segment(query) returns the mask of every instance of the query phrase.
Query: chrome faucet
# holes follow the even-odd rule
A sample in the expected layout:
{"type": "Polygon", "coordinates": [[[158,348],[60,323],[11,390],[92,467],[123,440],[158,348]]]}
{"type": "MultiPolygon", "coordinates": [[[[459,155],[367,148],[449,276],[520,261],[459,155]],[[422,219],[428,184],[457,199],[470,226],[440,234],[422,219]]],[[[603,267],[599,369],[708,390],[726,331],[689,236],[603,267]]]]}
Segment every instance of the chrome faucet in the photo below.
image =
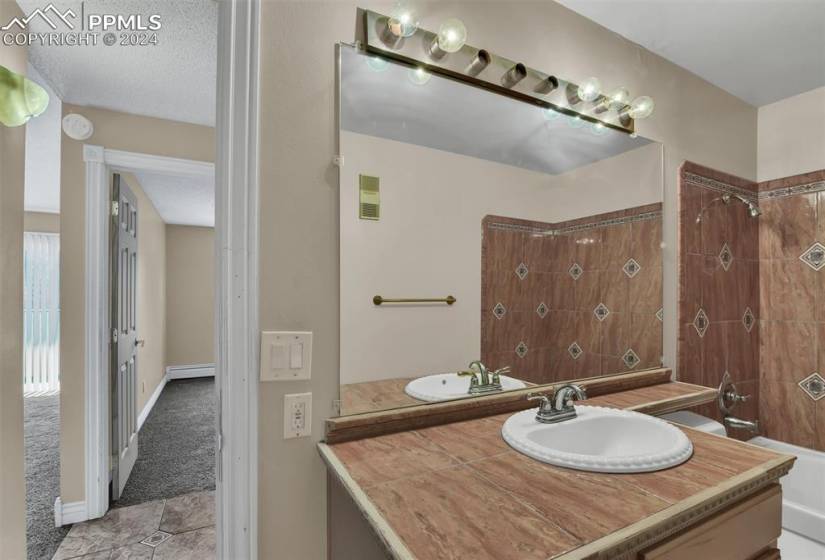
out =
{"type": "Polygon", "coordinates": [[[571,404],[573,400],[586,400],[586,390],[577,384],[567,384],[556,390],[553,399],[543,394],[528,394],[528,400],[541,400],[536,417],[537,421],[543,423],[555,423],[571,419],[577,416],[574,406],[571,404]]]}
{"type": "Polygon", "coordinates": [[[500,380],[500,376],[510,372],[509,366],[495,370],[491,372],[488,369],[479,359],[470,363],[467,370],[456,372],[460,376],[467,376],[471,377],[468,394],[482,394],[501,390],[502,386],[500,380]]]}
{"type": "Polygon", "coordinates": [[[760,429],[758,420],[751,421],[745,420],[732,416],[725,416],[723,421],[726,428],[734,428],[746,430],[753,434],[759,434],[760,429]]]}

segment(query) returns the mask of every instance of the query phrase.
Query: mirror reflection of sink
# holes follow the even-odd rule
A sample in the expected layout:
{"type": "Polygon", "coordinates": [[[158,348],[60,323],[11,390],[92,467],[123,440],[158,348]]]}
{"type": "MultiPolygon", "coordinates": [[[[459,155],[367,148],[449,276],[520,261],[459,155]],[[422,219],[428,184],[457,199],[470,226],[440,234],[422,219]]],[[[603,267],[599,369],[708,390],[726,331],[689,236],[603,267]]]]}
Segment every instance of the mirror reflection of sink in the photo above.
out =
{"type": "Polygon", "coordinates": [[[502,436],[511,447],[532,458],[550,464],[584,471],[614,473],[633,473],[657,471],[678,465],[689,459],[693,451],[692,443],[680,429],[660,419],[636,412],[592,406],[575,406],[577,418],[553,424],[539,423],[535,418],[537,409],[526,410],[515,414],[506,420],[502,428],[502,436]]]}
{"type": "MultiPolygon", "coordinates": [[[[418,400],[432,402],[447,400],[479,395],[469,395],[468,391],[470,384],[469,378],[459,376],[455,373],[441,373],[418,378],[411,381],[405,387],[406,394],[418,400]]],[[[501,375],[500,380],[503,391],[525,388],[527,384],[517,379],[501,375]]],[[[494,394],[500,391],[485,394],[494,394]]]]}

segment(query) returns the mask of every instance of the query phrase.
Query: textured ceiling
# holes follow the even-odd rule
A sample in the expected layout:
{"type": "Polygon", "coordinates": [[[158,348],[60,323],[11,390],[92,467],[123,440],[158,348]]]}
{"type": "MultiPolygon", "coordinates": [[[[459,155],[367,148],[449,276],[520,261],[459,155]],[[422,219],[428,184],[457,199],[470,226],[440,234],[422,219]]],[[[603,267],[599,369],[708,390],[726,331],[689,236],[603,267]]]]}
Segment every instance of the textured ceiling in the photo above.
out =
{"type": "Polygon", "coordinates": [[[214,227],[215,204],[214,179],[202,178],[178,177],[151,173],[139,172],[135,174],[143,190],[152,202],[165,223],[175,225],[182,225],[214,227]]]}
{"type": "Polygon", "coordinates": [[[371,59],[350,49],[343,49],[342,55],[341,102],[341,125],[343,129],[479,158],[550,174],[558,174],[646,145],[649,141],[640,137],[632,138],[625,133],[606,129],[596,135],[589,124],[582,128],[572,128],[572,119],[560,115],[553,120],[547,120],[543,110],[532,105],[435,75],[424,85],[416,85],[408,79],[409,69],[401,65],[389,64],[378,72],[370,63],[371,59]]]}
{"type": "Polygon", "coordinates": [[[825,0],[556,0],[561,4],[694,73],[754,106],[760,106],[820,87],[825,86],[825,0]]]}
{"type": "MultiPolygon", "coordinates": [[[[161,15],[162,28],[157,32],[158,46],[106,46],[101,42],[95,46],[31,46],[30,61],[50,84],[65,103],[99,107],[124,112],[198,124],[214,126],[216,95],[217,5],[213,0],[86,0],[82,8],[85,13],[161,15]]],[[[61,11],[69,9],[81,14],[81,1],[54,0],[53,4],[61,11]]],[[[17,0],[26,15],[44,6],[43,0],[17,0]]],[[[40,32],[52,31],[42,18],[34,18],[29,25],[31,31],[40,32]]]]}

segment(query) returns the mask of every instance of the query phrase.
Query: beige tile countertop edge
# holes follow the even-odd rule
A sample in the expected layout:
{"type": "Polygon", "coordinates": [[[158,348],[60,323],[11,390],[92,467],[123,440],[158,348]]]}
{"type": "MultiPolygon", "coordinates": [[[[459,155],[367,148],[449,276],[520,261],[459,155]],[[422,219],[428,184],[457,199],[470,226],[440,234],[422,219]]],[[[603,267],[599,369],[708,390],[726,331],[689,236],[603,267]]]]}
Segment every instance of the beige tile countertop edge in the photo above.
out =
{"type": "Polygon", "coordinates": [[[321,456],[331,471],[340,483],[371,526],[392,559],[397,560],[416,560],[415,556],[411,553],[403,542],[387,522],[360,486],[350,475],[348,471],[328,445],[324,443],[319,443],[318,448],[321,456]]]}
{"type": "MultiPolygon", "coordinates": [[[[778,458],[734,476],[718,485],[700,492],[689,498],[653,514],[631,525],[555,557],[556,560],[588,560],[605,558],[603,554],[609,551],[611,560],[625,557],[623,551],[632,552],[666,538],[725,507],[742,495],[748,494],[776,480],[789,470],[795,457],[778,453],[778,458]]],[[[330,446],[323,442],[318,444],[319,454],[364,516],[382,543],[390,558],[397,560],[417,560],[353,477],[330,446]]],[[[715,391],[697,385],[697,392],[690,395],[645,403],[625,408],[655,415],[693,406],[699,401],[708,402],[711,393],[715,396],[715,391]]],[[[757,447],[743,442],[736,442],[752,447],[757,447]]],[[[706,434],[723,439],[727,438],[711,434],[706,434]]]]}

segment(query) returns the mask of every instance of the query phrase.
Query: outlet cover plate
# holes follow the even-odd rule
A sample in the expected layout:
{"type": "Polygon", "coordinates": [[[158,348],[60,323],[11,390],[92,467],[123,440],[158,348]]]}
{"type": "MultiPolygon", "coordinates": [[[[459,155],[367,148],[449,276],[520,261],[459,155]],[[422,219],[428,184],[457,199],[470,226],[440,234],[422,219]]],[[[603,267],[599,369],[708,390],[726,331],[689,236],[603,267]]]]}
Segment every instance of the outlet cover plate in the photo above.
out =
{"type": "Polygon", "coordinates": [[[290,439],[304,437],[311,435],[312,409],[312,393],[301,393],[297,394],[284,394],[284,439],[290,439]]]}

